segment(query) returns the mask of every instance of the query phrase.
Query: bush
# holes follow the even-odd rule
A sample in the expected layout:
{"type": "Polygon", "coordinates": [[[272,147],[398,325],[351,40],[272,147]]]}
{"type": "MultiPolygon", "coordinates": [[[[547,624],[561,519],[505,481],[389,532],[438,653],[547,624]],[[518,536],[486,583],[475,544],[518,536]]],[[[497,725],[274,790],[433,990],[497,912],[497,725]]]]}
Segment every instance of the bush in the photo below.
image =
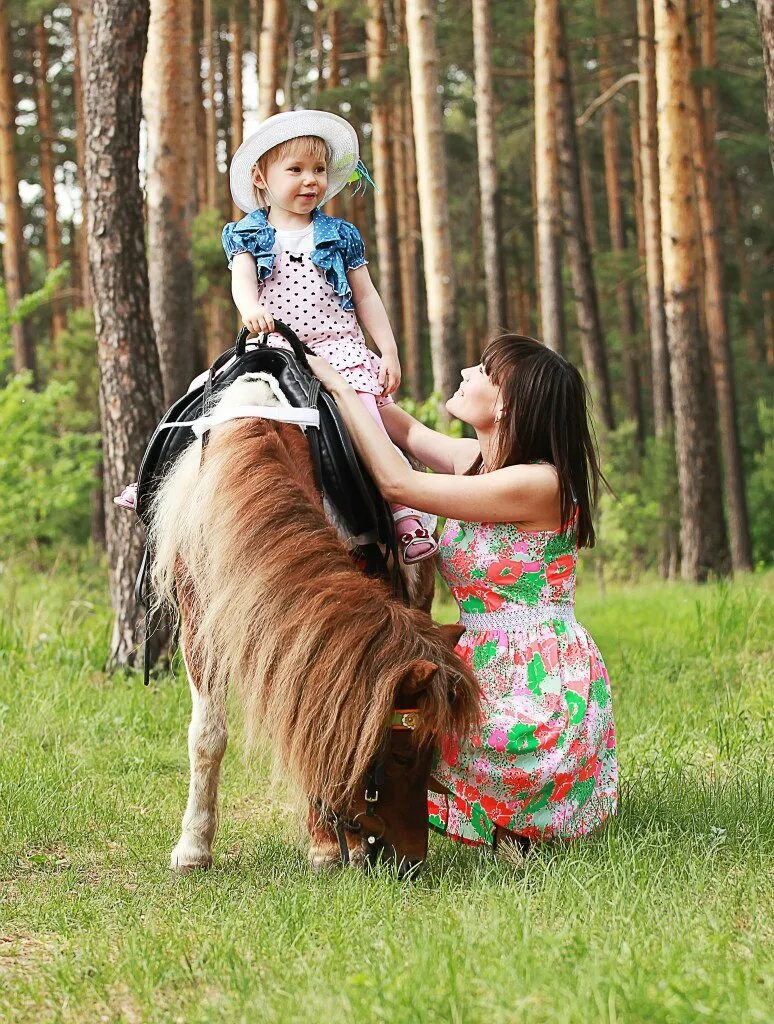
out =
{"type": "MultiPolygon", "coordinates": [[[[9,374],[0,392],[0,488],[4,497],[0,507],[0,532],[5,546],[19,548],[62,541],[80,542],[88,539],[90,527],[90,496],[95,484],[94,470],[99,460],[99,437],[96,427],[96,364],[93,328],[88,314],[80,310],[71,315],[69,329],[59,337],[56,350],[47,351],[41,347],[41,372],[49,379],[37,390],[29,373],[9,374]]],[[[12,319],[7,310],[5,291],[0,287],[0,366],[7,363],[11,349],[10,330],[12,319]]],[[[12,316],[24,315],[36,307],[33,296],[28,296],[12,316]]],[[[48,292],[49,284],[36,298],[48,292]]]]}

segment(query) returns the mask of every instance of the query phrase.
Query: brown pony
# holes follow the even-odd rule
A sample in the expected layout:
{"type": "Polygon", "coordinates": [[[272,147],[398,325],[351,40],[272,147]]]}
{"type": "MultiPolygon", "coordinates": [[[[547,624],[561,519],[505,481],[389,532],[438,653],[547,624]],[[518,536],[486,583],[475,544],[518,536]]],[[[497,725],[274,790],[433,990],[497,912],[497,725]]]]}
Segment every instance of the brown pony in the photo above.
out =
{"type": "MultiPolygon", "coordinates": [[[[155,502],[150,537],[154,557],[152,572],[157,603],[179,611],[180,644],[191,687],[193,714],[189,730],[190,790],[180,840],[172,853],[172,865],[179,872],[210,865],[215,831],[218,775],[227,740],[226,699],[229,683],[235,686],[244,706],[249,735],[263,734],[280,764],[314,805],[328,809],[325,819],[310,811],[311,861],[315,868],[340,859],[332,817],[359,821],[362,831],[347,841],[357,851],[394,860],[402,872],[425,859],[427,846],[426,793],[434,743],[440,735],[465,733],[477,719],[478,689],[475,679],[453,652],[460,627],[437,627],[426,612],[393,600],[385,584],[360,573],[323,511],[305,438],[299,426],[254,418],[232,420],[213,429],[202,459],[200,441],[194,441],[167,475],[155,502]],[[385,774],[376,815],[368,814],[364,797],[367,774],[381,752],[385,774]],[[391,728],[394,709],[418,709],[415,730],[391,728]]],[[[218,406],[277,403],[265,381],[244,377],[226,390],[218,406]]]]}

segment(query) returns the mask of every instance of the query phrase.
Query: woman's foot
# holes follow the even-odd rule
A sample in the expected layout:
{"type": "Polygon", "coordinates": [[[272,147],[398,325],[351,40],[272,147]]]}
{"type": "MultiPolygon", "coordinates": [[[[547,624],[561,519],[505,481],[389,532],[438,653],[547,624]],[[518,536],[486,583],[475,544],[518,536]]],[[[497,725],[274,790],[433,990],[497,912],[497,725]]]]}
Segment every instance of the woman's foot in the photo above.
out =
{"type": "Polygon", "coordinates": [[[396,522],[396,526],[401,546],[402,557],[405,564],[412,564],[434,555],[438,547],[437,543],[415,516],[404,516],[396,522]]]}
{"type": "Polygon", "coordinates": [[[120,507],[135,510],[137,502],[137,483],[132,483],[124,488],[121,494],[113,499],[114,504],[120,507]]]}

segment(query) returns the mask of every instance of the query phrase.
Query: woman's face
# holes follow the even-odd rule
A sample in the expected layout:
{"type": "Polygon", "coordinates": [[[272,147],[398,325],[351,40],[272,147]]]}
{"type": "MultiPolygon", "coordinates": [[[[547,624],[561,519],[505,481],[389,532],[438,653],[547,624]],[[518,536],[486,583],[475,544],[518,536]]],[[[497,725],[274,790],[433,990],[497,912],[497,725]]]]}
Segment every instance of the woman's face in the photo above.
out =
{"type": "MultiPolygon", "coordinates": [[[[289,212],[310,215],[320,202],[327,188],[327,170],[326,163],[309,155],[292,152],[283,159],[273,161],[268,167],[266,173],[266,182],[270,194],[266,198],[269,205],[276,205],[289,212]]],[[[263,182],[256,170],[255,175],[256,184],[263,186],[263,182]]]]}
{"type": "Polygon", "coordinates": [[[501,413],[502,405],[499,387],[492,382],[485,371],[481,363],[475,366],[463,369],[461,373],[462,381],[458,389],[446,402],[446,410],[453,416],[467,423],[479,432],[486,433],[493,431],[501,413]]]}

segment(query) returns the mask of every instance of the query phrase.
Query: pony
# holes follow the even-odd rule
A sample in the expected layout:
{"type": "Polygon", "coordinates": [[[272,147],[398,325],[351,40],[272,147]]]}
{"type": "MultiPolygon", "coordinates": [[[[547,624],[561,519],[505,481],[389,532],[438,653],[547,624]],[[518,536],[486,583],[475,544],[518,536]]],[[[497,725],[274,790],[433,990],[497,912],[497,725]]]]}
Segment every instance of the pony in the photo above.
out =
{"type": "MultiPolygon", "coordinates": [[[[326,515],[315,480],[307,442],[299,426],[264,418],[233,419],[211,429],[207,445],[196,439],[169,469],[154,500],[149,527],[154,604],[177,618],[180,649],[190,685],[193,711],[188,734],[190,785],[180,838],[170,857],[174,871],[210,867],[217,820],[218,778],[228,736],[226,707],[229,685],[234,687],[244,709],[248,739],[264,736],[279,768],[309,798],[310,863],[315,870],[345,860],[390,861],[403,876],[426,859],[428,836],[426,796],[434,746],[441,736],[464,735],[477,722],[479,691],[474,675],[453,651],[462,627],[436,625],[423,608],[410,607],[393,597],[385,582],[362,574],[326,515]]],[[[224,390],[215,411],[246,404],[277,405],[284,396],[260,374],[244,376],[224,390]]],[[[427,604],[427,581],[412,579],[414,600],[427,604]]]]}

